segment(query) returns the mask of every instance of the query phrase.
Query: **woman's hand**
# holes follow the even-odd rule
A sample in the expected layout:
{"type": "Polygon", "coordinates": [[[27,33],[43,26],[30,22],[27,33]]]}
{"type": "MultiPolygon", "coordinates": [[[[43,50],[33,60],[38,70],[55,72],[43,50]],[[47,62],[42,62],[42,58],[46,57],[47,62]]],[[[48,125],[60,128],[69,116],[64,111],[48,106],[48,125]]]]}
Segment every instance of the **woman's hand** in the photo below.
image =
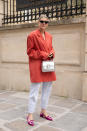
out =
{"type": "Polygon", "coordinates": [[[51,53],[47,56],[50,58],[53,58],[53,53],[51,53]]]}

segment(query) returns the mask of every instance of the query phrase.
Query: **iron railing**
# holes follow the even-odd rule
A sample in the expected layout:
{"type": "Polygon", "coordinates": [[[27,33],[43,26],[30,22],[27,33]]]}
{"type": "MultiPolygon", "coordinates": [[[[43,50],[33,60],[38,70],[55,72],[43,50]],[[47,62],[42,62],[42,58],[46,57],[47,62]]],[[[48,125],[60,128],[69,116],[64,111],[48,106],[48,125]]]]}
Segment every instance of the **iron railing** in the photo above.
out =
{"type": "Polygon", "coordinates": [[[86,0],[65,0],[64,2],[60,2],[59,4],[59,2],[55,4],[54,0],[49,0],[49,3],[47,4],[44,5],[46,6],[41,5],[41,7],[37,5],[37,8],[36,6],[32,8],[24,8],[23,10],[23,8],[19,10],[17,10],[16,0],[3,0],[4,9],[3,22],[4,26],[6,24],[19,24],[29,22],[27,23],[31,22],[35,22],[38,18],[40,15],[41,14],[45,13],[51,20],[61,18],[69,17],[69,16],[71,17],[80,15],[84,15],[86,12],[86,0]]]}

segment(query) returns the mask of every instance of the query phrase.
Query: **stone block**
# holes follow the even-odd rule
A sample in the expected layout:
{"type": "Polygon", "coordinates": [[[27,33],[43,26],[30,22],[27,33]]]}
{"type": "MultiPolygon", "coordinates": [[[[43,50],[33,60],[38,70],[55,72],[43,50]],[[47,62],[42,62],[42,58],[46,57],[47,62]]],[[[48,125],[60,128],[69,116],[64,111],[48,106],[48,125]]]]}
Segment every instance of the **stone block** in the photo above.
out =
{"type": "MultiPolygon", "coordinates": [[[[69,110],[73,108],[79,104],[81,104],[81,101],[78,101],[74,99],[63,97],[61,99],[61,97],[57,99],[57,102],[56,100],[54,104],[51,104],[55,106],[53,107],[57,106],[55,107],[60,107],[65,109],[67,109],[63,111],[66,112],[68,108],[68,110],[69,110]]],[[[62,111],[62,110],[61,109],[61,111],[62,111]]]]}
{"type": "Polygon", "coordinates": [[[22,68],[21,66],[16,68],[15,66],[13,67],[9,67],[9,66],[6,68],[0,68],[0,75],[1,73],[0,78],[0,89],[4,89],[15,90],[24,91],[29,90],[29,86],[30,82],[29,77],[29,72],[28,68],[26,69],[27,68],[22,68]]]}
{"type": "Polygon", "coordinates": [[[85,71],[87,71],[87,54],[85,54],[85,71]]]}
{"type": "Polygon", "coordinates": [[[85,53],[87,53],[87,34],[85,34],[85,53]]]}
{"type": "Polygon", "coordinates": [[[85,27],[85,32],[87,35],[87,17],[84,19],[86,20],[85,27]]]}
{"type": "Polygon", "coordinates": [[[77,113],[84,115],[86,115],[87,117],[87,103],[82,103],[82,104],[75,108],[70,111],[77,113]]]}
{"type": "Polygon", "coordinates": [[[12,98],[10,97],[16,93],[17,92],[13,91],[11,92],[7,90],[3,90],[5,91],[1,93],[0,91],[0,101],[3,100],[1,101],[5,100],[4,101],[10,98],[12,98]]]}
{"type": "Polygon", "coordinates": [[[87,131],[87,127],[86,127],[81,131],[87,131]]]}
{"type": "Polygon", "coordinates": [[[83,31],[84,33],[83,28],[84,28],[82,24],[80,28],[79,23],[78,25],[74,25],[70,26],[69,25],[65,27],[66,26],[57,26],[56,28],[54,27],[48,30],[51,32],[51,33],[53,37],[53,44],[55,51],[55,61],[59,64],[63,64],[76,65],[80,65],[81,63],[81,53],[84,47],[84,45],[82,44],[84,40],[83,37],[84,36],[83,31]],[[61,31],[60,29],[61,27],[61,31]],[[68,27],[68,31],[67,29],[68,27]]]}
{"type": "Polygon", "coordinates": [[[10,36],[8,35],[2,39],[1,38],[1,43],[2,49],[1,54],[2,58],[1,58],[3,62],[12,62],[15,63],[13,62],[19,63],[17,62],[22,63],[22,62],[25,63],[27,62],[28,63],[27,48],[27,42],[26,44],[27,38],[21,34],[18,34],[16,31],[14,35],[14,32],[12,36],[10,36]]]}
{"type": "MultiPolygon", "coordinates": [[[[55,115],[55,113],[60,115],[61,114],[67,111],[68,110],[63,109],[59,107],[56,106],[58,105],[48,105],[47,111],[55,112],[54,113],[55,115]]],[[[55,103],[56,103],[56,102],[55,101],[55,103]]],[[[52,116],[52,115],[51,114],[51,116],[52,116]]],[[[58,116],[58,115],[57,114],[57,116],[58,116]]]]}
{"type": "MultiPolygon", "coordinates": [[[[6,123],[4,126],[9,128],[10,130],[15,131],[25,131],[32,130],[34,127],[30,126],[29,127],[26,121],[21,119],[16,119],[18,120],[15,120],[9,123],[6,123]]],[[[37,125],[35,122],[35,128],[37,125]]]]}
{"type": "Polygon", "coordinates": [[[80,33],[76,33],[74,36],[74,33],[70,34],[69,33],[65,34],[61,33],[63,34],[55,34],[53,35],[54,41],[52,41],[56,44],[54,46],[56,54],[55,52],[55,54],[56,58],[55,56],[55,61],[59,64],[68,64],[73,65],[71,64],[76,65],[80,65],[80,41],[81,43],[80,37],[80,33]]]}
{"type": "Polygon", "coordinates": [[[34,130],[35,131],[43,131],[47,130],[48,131],[62,131],[62,130],[57,128],[51,127],[47,125],[48,126],[44,125],[46,126],[41,126],[34,130]]]}
{"type": "Polygon", "coordinates": [[[70,131],[82,131],[87,125],[87,116],[86,115],[82,115],[78,113],[73,113],[71,112],[63,116],[59,119],[57,119],[51,123],[47,125],[52,126],[54,126],[56,128],[61,128],[61,130],[70,131]]]}
{"type": "Polygon", "coordinates": [[[81,87],[82,83],[82,80],[81,82],[82,77],[80,72],[68,71],[58,71],[58,69],[56,69],[56,71],[57,79],[55,83],[54,81],[52,93],[56,95],[67,97],[78,99],[82,99],[82,85],[81,87]]]}
{"type": "Polygon", "coordinates": [[[6,131],[2,128],[0,128],[0,131],[6,131]]]}
{"type": "Polygon", "coordinates": [[[87,101],[87,73],[85,73],[83,74],[83,78],[82,91],[82,99],[83,101],[87,101]]]}
{"type": "Polygon", "coordinates": [[[0,103],[0,111],[4,111],[8,109],[10,109],[16,106],[17,105],[5,103],[0,103]]]}
{"type": "MultiPolygon", "coordinates": [[[[9,121],[13,120],[17,118],[20,118],[25,116],[25,113],[26,109],[25,111],[23,107],[20,108],[18,109],[19,108],[15,109],[17,108],[12,108],[9,110],[3,111],[5,112],[0,112],[0,119],[4,120],[5,121],[9,121]]],[[[23,102],[23,104],[24,104],[24,103],[23,102]]]]}

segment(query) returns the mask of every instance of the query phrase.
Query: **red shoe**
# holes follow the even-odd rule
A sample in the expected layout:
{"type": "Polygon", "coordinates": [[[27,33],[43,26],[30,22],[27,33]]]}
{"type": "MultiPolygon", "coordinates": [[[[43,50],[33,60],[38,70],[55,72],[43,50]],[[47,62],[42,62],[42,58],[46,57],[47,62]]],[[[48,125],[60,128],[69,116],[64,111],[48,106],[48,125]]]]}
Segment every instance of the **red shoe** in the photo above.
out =
{"type": "Polygon", "coordinates": [[[29,117],[27,115],[27,122],[30,126],[34,126],[34,120],[29,120],[29,117]]]}
{"type": "Polygon", "coordinates": [[[44,113],[40,113],[40,117],[44,118],[48,120],[53,121],[52,117],[48,116],[45,116],[44,113]]]}

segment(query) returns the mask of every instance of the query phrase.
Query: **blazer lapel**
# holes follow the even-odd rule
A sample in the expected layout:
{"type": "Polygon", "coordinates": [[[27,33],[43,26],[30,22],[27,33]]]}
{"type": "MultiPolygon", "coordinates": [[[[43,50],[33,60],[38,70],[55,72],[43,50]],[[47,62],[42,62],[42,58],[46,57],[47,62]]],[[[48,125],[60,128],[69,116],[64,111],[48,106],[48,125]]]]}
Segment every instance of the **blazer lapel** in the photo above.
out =
{"type": "Polygon", "coordinates": [[[47,43],[47,33],[45,31],[45,41],[42,35],[39,30],[38,28],[37,32],[37,36],[39,37],[39,44],[43,49],[44,50],[47,52],[49,51],[49,45],[48,44],[50,43],[47,43]]]}

